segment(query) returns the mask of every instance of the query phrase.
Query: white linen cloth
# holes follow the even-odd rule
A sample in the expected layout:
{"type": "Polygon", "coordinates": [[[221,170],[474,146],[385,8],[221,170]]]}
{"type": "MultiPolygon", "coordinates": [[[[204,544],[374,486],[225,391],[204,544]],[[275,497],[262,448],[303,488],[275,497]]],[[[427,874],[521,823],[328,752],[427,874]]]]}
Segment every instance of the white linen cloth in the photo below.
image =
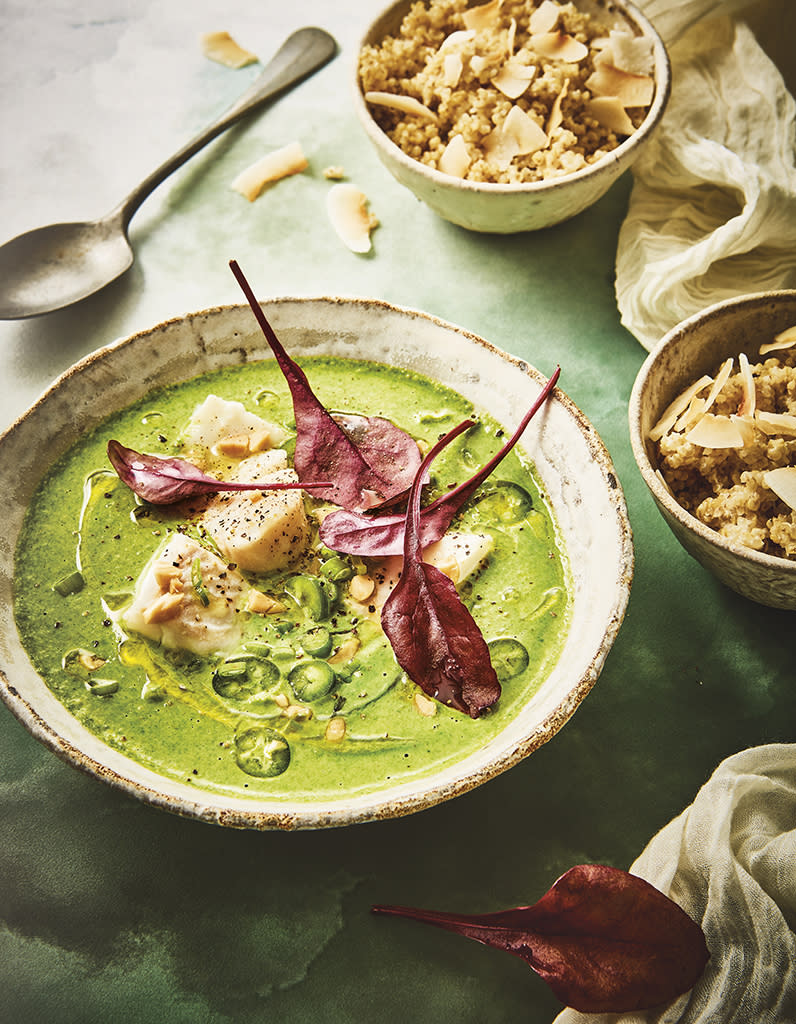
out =
{"type": "MultiPolygon", "coordinates": [[[[764,290],[796,286],[796,106],[781,75],[742,19],[744,3],[734,0],[636,0],[666,41],[672,63],[672,92],[665,116],[633,167],[634,181],[627,215],[620,230],[616,262],[616,295],[623,325],[649,350],[664,334],[683,319],[724,298],[764,290]]],[[[776,31],[777,11],[772,9],[772,31],[776,31]]]]}
{"type": "Polygon", "coordinates": [[[568,1008],[558,1015],[554,1024],[792,1024],[796,1021],[796,770],[796,744],[776,744],[747,749],[724,760],[687,809],[661,830],[629,869],[675,900],[703,929],[712,958],[694,988],[664,1008],[637,1013],[615,1014],[583,1014],[568,1008]]]}

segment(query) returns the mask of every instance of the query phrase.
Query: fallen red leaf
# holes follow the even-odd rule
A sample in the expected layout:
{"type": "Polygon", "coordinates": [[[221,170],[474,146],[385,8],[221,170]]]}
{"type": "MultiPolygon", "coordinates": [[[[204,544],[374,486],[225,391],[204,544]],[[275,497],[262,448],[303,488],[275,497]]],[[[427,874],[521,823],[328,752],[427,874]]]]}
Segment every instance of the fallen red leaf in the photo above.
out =
{"type": "Polygon", "coordinates": [[[376,905],[372,912],[406,917],[452,931],[523,958],[564,1004],[584,1012],[623,1012],[646,1009],[669,1002],[695,985],[710,957],[702,930],[680,907],[648,882],[627,872],[604,865],[579,865],[566,872],[536,904],[490,914],[460,915],[403,907],[376,905]]]}

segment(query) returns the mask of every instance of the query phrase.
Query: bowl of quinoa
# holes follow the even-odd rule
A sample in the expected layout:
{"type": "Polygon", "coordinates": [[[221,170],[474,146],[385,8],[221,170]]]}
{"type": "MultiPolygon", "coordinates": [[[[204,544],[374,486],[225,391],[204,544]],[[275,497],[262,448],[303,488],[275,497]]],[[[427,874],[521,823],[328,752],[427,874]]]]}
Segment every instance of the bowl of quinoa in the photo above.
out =
{"type": "Polygon", "coordinates": [[[720,302],[675,326],[648,356],[635,381],[628,410],[631,442],[638,467],[662,515],[683,547],[726,585],[756,602],[773,607],[796,609],[796,289],[749,295],[720,302]]]}
{"type": "Polygon", "coordinates": [[[670,65],[664,44],[649,20],[630,4],[605,0],[559,3],[554,0],[398,0],[377,17],[364,34],[355,63],[355,106],[360,120],[381,161],[396,179],[444,219],[474,231],[508,233],[544,228],[575,216],[602,196],[633,161],[663,115],[670,91],[670,65]]]}

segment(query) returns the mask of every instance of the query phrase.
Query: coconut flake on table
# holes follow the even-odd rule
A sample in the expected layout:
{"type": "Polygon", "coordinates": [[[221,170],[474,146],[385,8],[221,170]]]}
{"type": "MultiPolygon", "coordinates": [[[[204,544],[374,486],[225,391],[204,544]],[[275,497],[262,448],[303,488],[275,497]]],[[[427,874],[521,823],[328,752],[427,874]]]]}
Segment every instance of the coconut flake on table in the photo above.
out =
{"type": "Polygon", "coordinates": [[[240,193],[251,202],[255,200],[266,186],[283,178],[304,171],[309,165],[299,142],[292,142],[266,155],[245,169],[233,180],[231,187],[240,193]]]}
{"type": "Polygon", "coordinates": [[[348,183],[339,183],[331,187],[327,196],[327,213],[334,230],[347,247],[353,252],[361,254],[369,252],[371,248],[371,231],[378,226],[379,221],[368,209],[368,198],[356,185],[348,183]]]}
{"type": "Polygon", "coordinates": [[[258,61],[258,57],[242,47],[225,31],[202,34],[201,39],[202,53],[209,59],[233,69],[238,69],[258,61]]]}

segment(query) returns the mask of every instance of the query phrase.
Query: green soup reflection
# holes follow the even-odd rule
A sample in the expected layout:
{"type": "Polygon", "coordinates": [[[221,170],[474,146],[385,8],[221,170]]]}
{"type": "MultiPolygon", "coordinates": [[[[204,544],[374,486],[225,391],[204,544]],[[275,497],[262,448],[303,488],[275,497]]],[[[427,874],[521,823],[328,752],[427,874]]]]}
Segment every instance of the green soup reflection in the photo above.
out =
{"type": "MultiPolygon", "coordinates": [[[[268,612],[242,611],[235,649],[201,655],[159,644],[124,627],[124,614],[143,569],[167,538],[180,534],[201,538],[190,510],[141,504],[109,467],[105,449],[111,437],[136,450],[167,456],[184,454],[184,431],[194,409],[210,394],[234,401],[287,431],[282,444],[290,457],[295,427],[289,392],[273,359],[226,369],[157,391],[107,420],[63,456],[41,482],[27,513],[15,558],[15,612],[20,636],[37,670],[60,701],[90,731],[114,749],[160,774],[210,792],[282,800],[330,800],[383,789],[436,772],[476,751],[505,728],[549,674],[561,650],[569,621],[568,571],[558,532],[531,465],[516,447],[461,512],[453,528],[488,537],[490,552],[484,565],[456,586],[488,643],[503,692],[497,704],[475,721],[428,698],[399,670],[372,605],[350,598],[370,568],[366,561],[323,549],[315,531],[308,551],[293,565],[246,581],[279,598],[268,612]]],[[[387,417],[416,438],[424,450],[464,418],[475,415],[478,423],[443,451],[435,462],[428,500],[470,476],[504,444],[503,430],[453,390],[414,373],[361,361],[318,357],[301,360],[314,390],[327,409],[387,417]]],[[[306,497],[312,523],[314,500],[306,497]]]]}

